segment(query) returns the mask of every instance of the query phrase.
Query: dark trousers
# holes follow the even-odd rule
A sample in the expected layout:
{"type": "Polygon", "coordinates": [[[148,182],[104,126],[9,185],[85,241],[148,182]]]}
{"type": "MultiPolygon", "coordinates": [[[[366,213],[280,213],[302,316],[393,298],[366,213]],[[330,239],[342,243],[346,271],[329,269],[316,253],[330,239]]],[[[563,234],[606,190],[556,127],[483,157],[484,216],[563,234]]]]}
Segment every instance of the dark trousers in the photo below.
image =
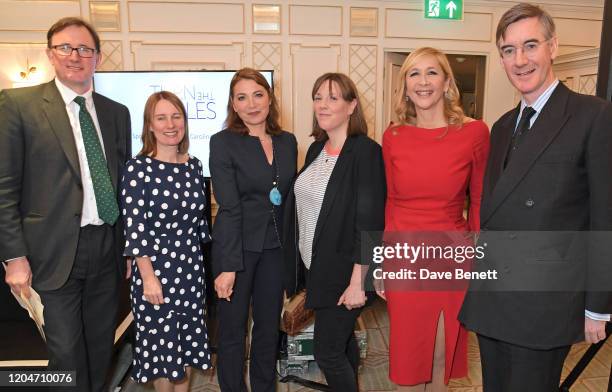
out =
{"type": "Polygon", "coordinates": [[[327,308],[315,309],[314,346],[314,352],[315,360],[325,376],[327,383],[334,392],[358,392],[357,376],[360,354],[354,331],[356,320],[363,308],[348,310],[343,306],[335,306],[327,308]]]}
{"type": "Polygon", "coordinates": [[[276,375],[275,371],[278,348],[279,322],[283,296],[282,272],[283,272],[281,247],[257,252],[244,251],[244,270],[237,272],[231,300],[218,299],[218,339],[217,372],[221,392],[247,392],[244,376],[245,354],[245,344],[249,307],[252,302],[252,314],[253,324],[250,351],[249,377],[252,392],[276,391],[276,375]]]}
{"type": "Polygon", "coordinates": [[[75,260],[71,273],[66,283],[60,289],[39,292],[44,308],[45,333],[49,359],[48,370],[76,371],[77,388],[69,390],[88,391],[103,391],[112,356],[118,299],[118,270],[112,228],[106,224],[101,226],[88,226],[81,228],[75,260]]]}
{"type": "Polygon", "coordinates": [[[478,335],[481,359],[483,386],[483,392],[558,392],[563,363],[570,349],[570,345],[558,348],[546,350],[537,350],[519,346],[480,335],[478,335]]]}

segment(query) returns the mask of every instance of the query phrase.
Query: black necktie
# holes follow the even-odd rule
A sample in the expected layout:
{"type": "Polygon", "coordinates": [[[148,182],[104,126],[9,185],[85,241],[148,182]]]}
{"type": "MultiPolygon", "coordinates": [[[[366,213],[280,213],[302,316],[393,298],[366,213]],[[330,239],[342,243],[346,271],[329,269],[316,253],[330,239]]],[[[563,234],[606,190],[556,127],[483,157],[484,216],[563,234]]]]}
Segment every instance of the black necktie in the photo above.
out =
{"type": "Polygon", "coordinates": [[[509,150],[506,156],[506,159],[504,164],[504,168],[506,167],[515,151],[520,145],[525,136],[530,128],[530,119],[536,112],[532,107],[526,106],[523,110],[516,130],[512,138],[509,150]]]}

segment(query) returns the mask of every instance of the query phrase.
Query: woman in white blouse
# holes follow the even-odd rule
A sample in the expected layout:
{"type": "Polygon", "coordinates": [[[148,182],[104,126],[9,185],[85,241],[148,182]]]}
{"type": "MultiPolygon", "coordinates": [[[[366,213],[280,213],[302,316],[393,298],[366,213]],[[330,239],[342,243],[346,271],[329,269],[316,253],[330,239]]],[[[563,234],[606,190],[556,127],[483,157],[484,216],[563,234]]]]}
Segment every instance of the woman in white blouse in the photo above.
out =
{"type": "Polygon", "coordinates": [[[357,391],[357,369],[359,361],[359,350],[353,333],[355,322],[367,300],[363,279],[370,263],[368,255],[361,255],[361,235],[363,231],[382,231],[384,227],[385,179],[381,147],[367,136],[367,127],[354,83],[345,75],[337,73],[326,73],[316,80],[312,93],[314,114],[312,135],[316,139],[308,150],[304,166],[298,175],[289,196],[285,218],[286,289],[288,295],[294,294],[298,288],[305,285],[307,293],[306,306],[315,310],[314,350],[315,358],[332,390],[346,392],[357,391]]]}

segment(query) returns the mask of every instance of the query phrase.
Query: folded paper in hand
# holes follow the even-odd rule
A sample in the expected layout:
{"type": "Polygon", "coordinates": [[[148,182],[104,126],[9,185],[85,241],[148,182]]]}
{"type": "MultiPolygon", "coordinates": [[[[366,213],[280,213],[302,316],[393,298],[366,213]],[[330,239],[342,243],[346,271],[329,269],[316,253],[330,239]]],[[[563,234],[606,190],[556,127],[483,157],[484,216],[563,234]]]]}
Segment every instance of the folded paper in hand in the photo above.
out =
{"type": "Polygon", "coordinates": [[[43,328],[44,324],[43,311],[44,307],[41,301],[40,295],[30,286],[30,298],[26,298],[22,292],[20,296],[11,290],[12,293],[20,305],[21,306],[28,311],[29,315],[35,323],[43,339],[46,340],[43,328]]]}

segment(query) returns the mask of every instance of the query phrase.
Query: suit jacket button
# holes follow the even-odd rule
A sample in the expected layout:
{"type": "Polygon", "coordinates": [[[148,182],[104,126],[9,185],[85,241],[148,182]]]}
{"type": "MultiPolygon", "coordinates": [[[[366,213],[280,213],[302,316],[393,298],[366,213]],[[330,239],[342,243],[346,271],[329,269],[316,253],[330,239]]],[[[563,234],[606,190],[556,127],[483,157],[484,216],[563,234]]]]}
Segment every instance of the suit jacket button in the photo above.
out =
{"type": "Polygon", "coordinates": [[[525,202],[525,206],[529,208],[533,207],[535,203],[533,199],[529,198],[531,199],[526,200],[525,202]]]}
{"type": "Polygon", "coordinates": [[[81,217],[81,213],[76,213],[73,215],[77,218],[80,218],[81,217]]]}

